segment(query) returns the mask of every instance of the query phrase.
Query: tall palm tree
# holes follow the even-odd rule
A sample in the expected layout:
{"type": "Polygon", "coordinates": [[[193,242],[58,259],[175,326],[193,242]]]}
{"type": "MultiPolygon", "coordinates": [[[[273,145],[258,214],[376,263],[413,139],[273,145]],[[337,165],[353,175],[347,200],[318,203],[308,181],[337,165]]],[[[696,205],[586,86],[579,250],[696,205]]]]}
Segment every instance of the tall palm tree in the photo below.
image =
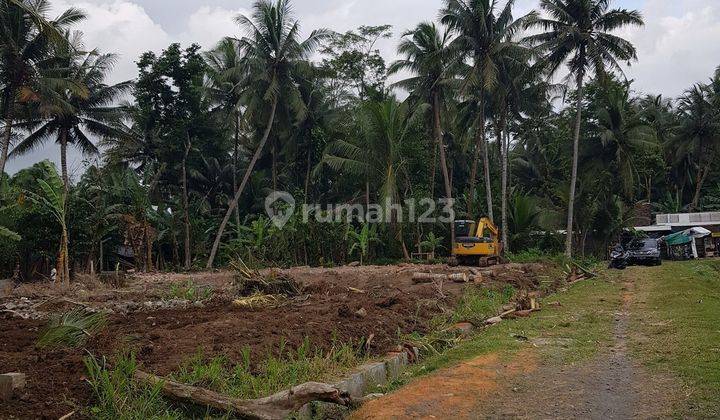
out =
{"type": "Polygon", "coordinates": [[[572,257],[574,207],[577,179],[578,159],[582,112],[583,90],[586,75],[594,72],[598,77],[602,77],[609,71],[623,72],[617,61],[629,61],[637,59],[636,48],[628,41],[609,32],[627,26],[643,26],[644,22],[639,11],[622,9],[610,9],[610,0],[541,0],[540,5],[546,16],[532,20],[535,26],[541,28],[544,32],[526,37],[528,41],[534,44],[543,56],[540,62],[549,75],[555,74],[562,65],[566,64],[570,70],[569,79],[574,79],[576,87],[576,117],[573,142],[573,155],[568,209],[566,243],[565,253],[568,258],[572,257]]]}
{"type": "Polygon", "coordinates": [[[690,157],[696,169],[694,184],[695,189],[689,211],[694,211],[698,208],[703,187],[713,166],[716,157],[720,150],[720,67],[709,84],[698,84],[686,92],[678,103],[679,123],[676,129],[676,136],[672,141],[676,151],[676,156],[690,157]]]}
{"type": "MultiPolygon", "coordinates": [[[[443,177],[446,198],[451,201],[453,198],[441,120],[441,114],[445,92],[444,86],[448,76],[448,70],[452,65],[454,60],[451,51],[448,47],[450,42],[450,36],[448,30],[440,31],[434,23],[422,22],[415,29],[404,34],[397,52],[405,57],[392,63],[388,71],[390,75],[403,70],[409,71],[414,75],[395,84],[411,92],[411,98],[419,101],[424,104],[429,104],[432,116],[432,133],[434,140],[434,151],[439,149],[441,170],[443,177]]],[[[435,183],[435,153],[433,157],[431,176],[431,191],[435,183]]],[[[451,244],[455,239],[454,224],[451,222],[451,244]]]]}
{"type": "Polygon", "coordinates": [[[132,82],[124,82],[113,85],[105,85],[104,80],[118,58],[113,54],[101,54],[95,50],[87,53],[80,52],[81,46],[78,35],[68,42],[69,48],[64,49],[68,56],[57,59],[50,69],[41,69],[41,73],[52,74],[53,78],[66,81],[75,86],[82,86],[84,92],[67,89],[66,84],[49,84],[40,88],[31,113],[31,118],[20,122],[17,126],[31,132],[11,151],[11,156],[23,155],[43,145],[47,139],[52,138],[60,145],[62,181],[66,192],[69,187],[69,181],[67,163],[67,147],[72,144],[86,155],[95,155],[100,152],[90,139],[87,134],[104,139],[126,137],[125,132],[121,128],[122,108],[114,104],[131,89],[132,82]]]}
{"type": "Polygon", "coordinates": [[[212,267],[225,229],[270,135],[276,115],[278,103],[281,98],[296,107],[301,104],[300,95],[293,79],[294,74],[299,66],[307,65],[309,56],[330,33],[325,30],[314,30],[306,40],[300,40],[300,27],[298,21],[294,20],[289,0],[278,0],[274,4],[267,0],[259,0],[253,4],[253,12],[251,16],[240,15],[235,19],[241,28],[247,32],[247,36],[238,41],[241,49],[246,56],[244,60],[248,70],[248,75],[245,82],[250,89],[246,99],[248,111],[251,115],[267,115],[267,121],[264,132],[254,155],[219,227],[207,264],[207,269],[212,267]]]}
{"type": "Polygon", "coordinates": [[[406,174],[406,162],[402,152],[403,143],[407,140],[409,115],[407,103],[398,104],[394,97],[382,102],[368,102],[361,109],[360,122],[362,133],[355,142],[339,140],[330,144],[323,159],[324,163],[334,170],[350,175],[363,176],[367,174],[370,180],[372,187],[378,191],[379,199],[383,202],[390,199],[390,204],[400,204],[400,193],[402,182],[406,174]]]}
{"type": "MultiPolygon", "coordinates": [[[[390,216],[394,225],[397,216],[391,213],[393,206],[402,203],[401,191],[408,183],[410,178],[407,169],[407,162],[403,151],[412,119],[409,113],[407,103],[398,103],[393,97],[381,102],[368,102],[362,108],[360,118],[362,133],[357,142],[339,140],[330,144],[322,161],[334,170],[349,175],[366,176],[370,183],[378,192],[378,197],[385,206],[385,214],[390,216]]],[[[398,231],[405,258],[409,258],[402,234],[402,230],[398,231]]]]}
{"type": "MultiPolygon", "coordinates": [[[[440,14],[442,23],[446,24],[457,36],[453,41],[451,47],[465,56],[472,59],[472,64],[463,69],[461,93],[474,99],[476,103],[477,115],[475,119],[475,153],[471,168],[470,191],[474,195],[479,159],[482,154],[484,166],[484,175],[488,216],[493,220],[493,204],[486,134],[486,98],[497,87],[501,61],[525,56],[528,50],[514,39],[515,35],[535,19],[534,11],[516,20],[513,19],[512,9],[516,0],[508,0],[504,7],[500,8],[498,0],[445,0],[445,5],[440,14]]],[[[470,199],[468,212],[472,214],[475,199],[470,199]]]]}
{"type": "Polygon", "coordinates": [[[68,9],[53,21],[49,21],[47,15],[51,4],[46,0],[0,0],[0,83],[1,99],[0,108],[3,112],[4,129],[0,141],[0,174],[4,172],[9,152],[13,126],[21,103],[34,92],[34,85],[40,77],[37,70],[40,63],[52,57],[53,47],[59,46],[67,42],[61,33],[71,25],[84,19],[85,15],[77,9],[73,8],[68,9]]]}
{"type": "MultiPolygon", "coordinates": [[[[231,121],[233,129],[232,182],[232,191],[237,191],[237,169],[239,162],[239,149],[243,121],[242,106],[242,96],[247,86],[243,84],[246,78],[242,52],[237,41],[230,38],[225,38],[211,51],[205,55],[208,64],[209,96],[216,104],[218,109],[226,119],[231,121]]],[[[235,219],[236,225],[240,225],[239,208],[235,208],[235,219]]]]}
{"type": "MultiPolygon", "coordinates": [[[[646,124],[641,113],[636,108],[629,98],[629,84],[608,83],[607,87],[602,90],[597,101],[596,117],[600,132],[600,145],[612,154],[611,158],[616,166],[626,198],[630,199],[634,197],[635,181],[638,177],[636,162],[643,150],[651,149],[657,146],[655,133],[652,127],[646,124]]],[[[606,170],[608,160],[601,160],[598,164],[606,170]]],[[[594,156],[602,156],[601,152],[594,156]]]]}
{"type": "Polygon", "coordinates": [[[499,147],[501,163],[501,212],[502,240],[504,252],[509,252],[512,241],[508,238],[508,197],[510,189],[509,157],[510,151],[510,125],[515,117],[519,117],[522,109],[529,100],[546,100],[538,96],[536,90],[544,87],[538,85],[536,75],[531,72],[529,61],[531,57],[529,51],[525,57],[520,56],[500,61],[499,81],[494,93],[489,99],[491,111],[494,119],[495,135],[499,147]]]}

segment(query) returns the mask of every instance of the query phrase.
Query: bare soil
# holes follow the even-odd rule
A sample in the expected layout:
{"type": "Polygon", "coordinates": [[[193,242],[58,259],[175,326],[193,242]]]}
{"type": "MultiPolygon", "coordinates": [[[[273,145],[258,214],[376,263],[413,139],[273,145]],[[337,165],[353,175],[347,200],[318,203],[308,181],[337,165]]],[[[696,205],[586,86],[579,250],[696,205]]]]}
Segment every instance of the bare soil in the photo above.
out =
{"type": "MultiPolygon", "coordinates": [[[[14,308],[0,313],[0,372],[24,372],[28,377],[27,388],[16,398],[0,405],[0,418],[57,418],[89,404],[91,397],[84,375],[83,357],[88,353],[109,358],[121,351],[133,350],[143,369],[159,375],[166,375],[178,369],[185,361],[199,352],[206,357],[225,356],[231,361],[241,361],[241,350],[249,346],[254,361],[258,362],[270,352],[277,352],[282,340],[291,348],[298,347],[307,336],[313,345],[325,349],[331,348],[333,340],[356,343],[373,335],[369,348],[370,355],[382,355],[400,344],[398,334],[427,331],[431,318],[451,311],[468,284],[412,284],[412,274],[417,271],[440,273],[467,272],[467,269],[442,266],[401,265],[377,267],[344,267],[329,269],[303,267],[280,271],[296,280],[302,286],[302,293],[279,306],[254,309],[236,307],[231,303],[236,296],[232,272],[137,275],[128,279],[123,287],[115,288],[89,281],[76,283],[69,292],[46,284],[24,285],[14,289],[8,297],[0,298],[0,308],[14,308]],[[84,349],[46,350],[37,348],[35,343],[46,319],[21,319],[18,315],[33,318],[44,318],[52,313],[71,308],[78,304],[97,310],[111,311],[108,327],[86,344],[84,349]],[[183,284],[191,279],[197,288],[211,288],[213,298],[200,303],[171,299],[167,295],[172,284],[183,284]]],[[[509,283],[526,290],[538,287],[544,268],[537,265],[508,265],[496,267],[486,273],[484,285],[493,287],[509,283]]]]}

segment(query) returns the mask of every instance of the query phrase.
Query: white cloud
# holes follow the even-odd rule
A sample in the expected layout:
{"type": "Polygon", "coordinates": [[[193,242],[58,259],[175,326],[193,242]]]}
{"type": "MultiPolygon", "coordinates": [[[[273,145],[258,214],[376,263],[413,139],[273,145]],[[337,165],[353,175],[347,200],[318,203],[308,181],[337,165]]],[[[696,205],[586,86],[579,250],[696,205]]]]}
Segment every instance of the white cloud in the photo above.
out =
{"type": "Polygon", "coordinates": [[[223,38],[227,36],[241,36],[239,26],[233,21],[235,17],[241,14],[247,15],[248,11],[244,9],[230,10],[220,7],[202,6],[189,17],[186,30],[177,37],[182,43],[186,44],[197,43],[205,49],[211,49],[223,38]]]}
{"type": "Polygon", "coordinates": [[[684,7],[679,15],[672,15],[673,9],[677,9],[678,5],[671,5],[665,0],[648,0],[644,5],[646,27],[623,31],[623,35],[637,46],[639,59],[627,72],[628,76],[635,79],[635,89],[648,93],[662,94],[669,97],[677,96],[694,83],[707,80],[720,63],[720,4],[715,1],[696,2],[700,7],[684,7]]]}
{"type": "Polygon", "coordinates": [[[171,36],[159,25],[152,19],[142,7],[131,1],[121,0],[100,4],[89,2],[80,2],[64,0],[57,0],[52,3],[55,14],[72,6],[82,9],[89,17],[77,26],[84,34],[84,40],[87,47],[92,48],[99,47],[102,52],[111,52],[119,54],[119,60],[115,69],[109,78],[109,82],[117,82],[135,78],[137,74],[135,62],[142,53],[149,50],[158,51],[172,42],[171,36]]]}

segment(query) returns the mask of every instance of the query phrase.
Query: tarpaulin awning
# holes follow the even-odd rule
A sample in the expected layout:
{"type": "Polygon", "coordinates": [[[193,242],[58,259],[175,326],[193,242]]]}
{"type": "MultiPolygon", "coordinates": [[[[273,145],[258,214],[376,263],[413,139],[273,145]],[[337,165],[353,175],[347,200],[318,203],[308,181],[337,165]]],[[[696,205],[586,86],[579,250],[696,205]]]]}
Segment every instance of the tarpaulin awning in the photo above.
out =
{"type": "Polygon", "coordinates": [[[700,227],[696,227],[690,229],[663,237],[664,242],[669,246],[675,246],[684,245],[690,243],[697,238],[702,238],[707,236],[712,233],[708,230],[700,227]]]}

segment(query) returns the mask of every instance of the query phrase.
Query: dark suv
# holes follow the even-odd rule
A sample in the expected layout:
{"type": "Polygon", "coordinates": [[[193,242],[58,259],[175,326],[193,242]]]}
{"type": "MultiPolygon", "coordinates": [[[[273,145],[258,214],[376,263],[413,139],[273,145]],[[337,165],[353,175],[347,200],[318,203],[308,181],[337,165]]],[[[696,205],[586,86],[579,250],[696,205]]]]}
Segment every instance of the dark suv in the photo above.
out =
{"type": "Polygon", "coordinates": [[[636,239],[630,242],[627,247],[628,259],[630,264],[645,265],[661,265],[662,263],[661,254],[658,241],[657,239],[648,238],[644,239],[636,239]]]}

